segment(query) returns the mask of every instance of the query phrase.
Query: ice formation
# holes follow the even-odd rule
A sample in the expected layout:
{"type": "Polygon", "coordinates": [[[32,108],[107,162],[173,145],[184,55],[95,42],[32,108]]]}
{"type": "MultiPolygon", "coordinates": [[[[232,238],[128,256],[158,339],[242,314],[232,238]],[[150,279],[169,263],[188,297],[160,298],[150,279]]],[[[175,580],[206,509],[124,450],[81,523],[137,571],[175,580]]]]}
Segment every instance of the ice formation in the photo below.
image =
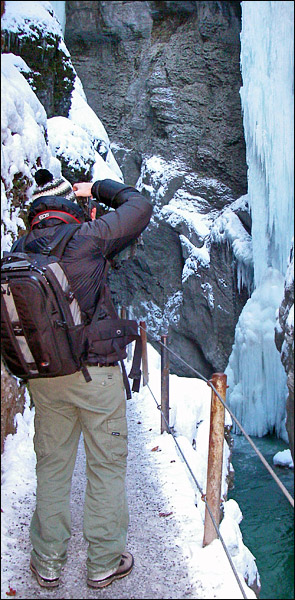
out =
{"type": "Polygon", "coordinates": [[[284,421],[287,392],[286,377],[274,339],[276,312],[282,300],[285,277],[293,234],[294,214],[294,162],[293,115],[294,105],[293,78],[294,47],[293,38],[294,6],[293,2],[243,1],[242,6],[241,56],[241,68],[243,84],[240,92],[242,102],[248,171],[248,195],[252,218],[252,232],[255,290],[242,311],[236,330],[235,341],[227,369],[229,388],[229,405],[249,434],[261,436],[274,431],[280,437],[286,438],[284,421]]]}
{"type": "Polygon", "coordinates": [[[294,75],[294,3],[287,1],[274,2],[270,1],[249,2],[242,2],[241,65],[243,84],[241,92],[248,170],[248,192],[253,222],[252,226],[254,263],[254,272],[256,287],[261,282],[266,266],[277,268],[281,273],[285,273],[293,234],[294,212],[294,75]]]}
{"type": "Polygon", "coordinates": [[[274,326],[277,307],[281,300],[281,294],[284,278],[277,270],[269,268],[261,285],[256,288],[241,314],[235,331],[235,342],[226,372],[230,392],[229,405],[235,416],[249,434],[261,437],[275,430],[276,434],[287,441],[284,422],[285,418],[285,403],[287,395],[286,376],[279,353],[275,348],[274,339],[274,326]]]}

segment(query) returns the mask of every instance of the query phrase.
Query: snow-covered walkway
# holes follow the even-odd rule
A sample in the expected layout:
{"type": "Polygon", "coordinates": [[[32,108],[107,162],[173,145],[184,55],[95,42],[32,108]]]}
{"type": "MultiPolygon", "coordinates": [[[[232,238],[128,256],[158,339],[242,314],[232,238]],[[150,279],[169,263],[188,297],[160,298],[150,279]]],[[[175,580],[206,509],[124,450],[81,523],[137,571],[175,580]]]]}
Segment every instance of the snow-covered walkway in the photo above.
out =
{"type": "MultiPolygon", "coordinates": [[[[29,569],[30,550],[29,527],[35,504],[35,456],[33,448],[34,412],[27,406],[23,415],[18,416],[17,434],[6,439],[2,463],[2,534],[1,553],[2,557],[1,600],[12,596],[23,599],[36,598],[84,599],[89,598],[143,599],[214,598],[237,600],[242,595],[220,542],[216,540],[202,549],[203,529],[202,507],[195,508],[196,491],[188,476],[188,469],[178,454],[172,435],[160,434],[160,413],[147,386],[127,402],[129,446],[127,484],[130,518],[127,549],[133,553],[136,562],[130,575],[102,590],[93,590],[86,585],[86,545],[82,533],[84,493],[86,485],[84,445],[81,437],[73,479],[71,502],[72,520],[72,537],[69,544],[67,565],[63,569],[60,587],[49,591],[40,588],[29,569]]],[[[255,579],[256,570],[255,559],[243,544],[238,524],[241,518],[239,507],[232,499],[225,503],[226,513],[221,525],[226,542],[233,550],[235,562],[248,599],[257,597],[244,583],[242,573],[247,573],[250,580],[255,579]]],[[[192,396],[193,381],[171,375],[171,412],[175,411],[173,396],[178,396],[180,407],[178,421],[184,431],[208,411],[200,413],[200,407],[206,405],[209,389],[204,382],[196,382],[192,396]]],[[[206,446],[208,442],[197,436],[197,454],[186,436],[182,435],[178,438],[190,463],[198,457],[199,477],[206,468],[206,446]]],[[[159,397],[159,357],[150,350],[150,379],[153,379],[152,390],[159,397]]]]}
{"type": "Polygon", "coordinates": [[[129,442],[128,477],[127,476],[130,513],[129,540],[128,548],[135,556],[135,565],[131,575],[114,583],[104,590],[96,591],[87,587],[85,566],[86,554],[86,545],[82,535],[83,502],[86,482],[85,475],[85,457],[82,437],[80,441],[73,481],[71,505],[72,513],[72,538],[69,545],[68,560],[63,572],[59,588],[50,591],[41,589],[29,570],[29,524],[35,500],[32,494],[24,498],[10,534],[12,545],[8,556],[3,556],[2,569],[2,598],[8,598],[9,586],[16,591],[15,598],[69,598],[73,599],[100,598],[152,599],[157,598],[205,598],[201,585],[199,589],[191,583],[188,574],[188,566],[181,549],[176,542],[180,534],[177,522],[173,515],[161,518],[160,513],[170,512],[165,498],[161,495],[160,484],[157,478],[157,469],[153,468],[154,455],[146,447],[156,432],[144,429],[138,418],[140,411],[137,398],[128,402],[129,442]],[[6,565],[9,572],[9,582],[4,574],[6,565]]]}

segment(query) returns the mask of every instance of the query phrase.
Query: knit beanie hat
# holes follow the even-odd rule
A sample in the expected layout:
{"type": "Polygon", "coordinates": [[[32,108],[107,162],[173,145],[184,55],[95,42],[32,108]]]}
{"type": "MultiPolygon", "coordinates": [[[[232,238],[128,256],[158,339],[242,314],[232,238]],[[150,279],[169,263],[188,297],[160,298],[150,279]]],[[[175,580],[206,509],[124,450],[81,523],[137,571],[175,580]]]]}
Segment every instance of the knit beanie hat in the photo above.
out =
{"type": "Polygon", "coordinates": [[[76,203],[77,199],[76,196],[70,183],[63,177],[58,178],[54,179],[52,174],[46,169],[39,169],[35,174],[35,180],[38,186],[33,195],[32,198],[33,201],[38,198],[42,196],[60,196],[69,200],[76,203]]]}
{"type": "Polygon", "coordinates": [[[77,202],[77,200],[71,185],[66,179],[62,177],[54,179],[52,174],[47,169],[40,169],[35,174],[35,180],[38,186],[32,198],[33,201],[29,209],[28,216],[28,222],[31,227],[43,227],[50,223],[54,225],[61,220],[68,223],[74,222],[82,223],[86,220],[84,212],[77,202]]]}

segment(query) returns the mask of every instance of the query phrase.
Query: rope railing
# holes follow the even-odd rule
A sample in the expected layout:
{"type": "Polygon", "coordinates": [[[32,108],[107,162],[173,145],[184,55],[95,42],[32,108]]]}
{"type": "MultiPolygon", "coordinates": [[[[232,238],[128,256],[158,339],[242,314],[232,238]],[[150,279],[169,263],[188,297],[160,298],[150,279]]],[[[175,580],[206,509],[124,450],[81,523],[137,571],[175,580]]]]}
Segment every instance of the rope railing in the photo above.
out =
{"type": "MultiPolygon", "coordinates": [[[[239,428],[258,456],[265,467],[273,478],[294,509],[294,499],[280,480],[276,474],[252,440],[246,432],[241,424],[235,416],[231,410],[226,404],[215,387],[210,380],[209,380],[172,350],[169,348],[166,349],[186,366],[190,369],[200,378],[208,384],[215,393],[225,408],[229,413],[231,417],[239,428]]],[[[165,345],[162,342],[153,338],[152,341],[163,346],[165,345]]],[[[147,331],[147,335],[151,338],[151,334],[147,331]]],[[[142,327],[140,324],[140,328],[142,327]]]]}
{"type": "MultiPolygon", "coordinates": [[[[279,487],[294,508],[294,500],[261,453],[235,416],[231,410],[226,404],[211,380],[209,380],[167,346],[167,336],[161,336],[164,342],[154,339],[150,333],[146,330],[145,322],[141,321],[139,325],[143,342],[145,356],[145,360],[143,364],[143,384],[147,386],[156,404],[157,408],[161,413],[161,432],[166,431],[171,434],[177,448],[195,484],[201,495],[201,499],[205,502],[206,507],[217,536],[221,543],[242,594],[243,598],[247,598],[242,584],[220,531],[206,497],[193,472],[176,438],[176,434],[169,425],[169,408],[166,403],[167,397],[163,405],[164,411],[158,402],[148,383],[147,350],[146,346],[147,342],[147,334],[153,343],[160,344],[164,352],[169,352],[190,369],[201,379],[209,385],[231,417],[237,425],[279,487]]],[[[161,371],[167,370],[163,351],[163,357],[161,354],[161,371]]],[[[163,395],[170,396],[166,388],[163,395]]],[[[221,375],[226,381],[226,376],[221,374],[214,375],[221,375]]],[[[218,379],[214,379],[217,385],[219,384],[218,379]]],[[[163,383],[161,380],[161,394],[163,383]]],[[[205,516],[205,529],[206,527],[206,514],[205,516]]],[[[205,542],[205,533],[204,537],[203,546],[205,542]]],[[[161,372],[161,379],[162,379],[163,372],[161,372]]],[[[168,378],[169,376],[169,366],[168,368],[168,378]]],[[[212,406],[213,397],[212,396],[211,405],[212,406]]],[[[164,382],[164,390],[166,384],[164,382]]],[[[208,481],[207,483],[207,491],[208,489],[208,481]]],[[[210,540],[210,534],[208,539],[210,540]]]]}

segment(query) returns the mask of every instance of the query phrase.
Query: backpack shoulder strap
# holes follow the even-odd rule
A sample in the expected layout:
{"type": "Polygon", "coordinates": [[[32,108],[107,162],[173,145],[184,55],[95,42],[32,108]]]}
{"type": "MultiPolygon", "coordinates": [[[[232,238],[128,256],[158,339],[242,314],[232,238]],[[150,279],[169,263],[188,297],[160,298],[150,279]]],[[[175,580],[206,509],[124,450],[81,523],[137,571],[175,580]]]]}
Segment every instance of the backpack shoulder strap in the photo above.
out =
{"type": "Polygon", "coordinates": [[[56,234],[51,241],[51,244],[49,245],[43,250],[42,254],[45,254],[46,256],[53,255],[59,258],[61,258],[64,252],[66,246],[75,233],[80,227],[80,225],[76,225],[70,226],[66,224],[60,226],[57,231],[56,234]]]}

